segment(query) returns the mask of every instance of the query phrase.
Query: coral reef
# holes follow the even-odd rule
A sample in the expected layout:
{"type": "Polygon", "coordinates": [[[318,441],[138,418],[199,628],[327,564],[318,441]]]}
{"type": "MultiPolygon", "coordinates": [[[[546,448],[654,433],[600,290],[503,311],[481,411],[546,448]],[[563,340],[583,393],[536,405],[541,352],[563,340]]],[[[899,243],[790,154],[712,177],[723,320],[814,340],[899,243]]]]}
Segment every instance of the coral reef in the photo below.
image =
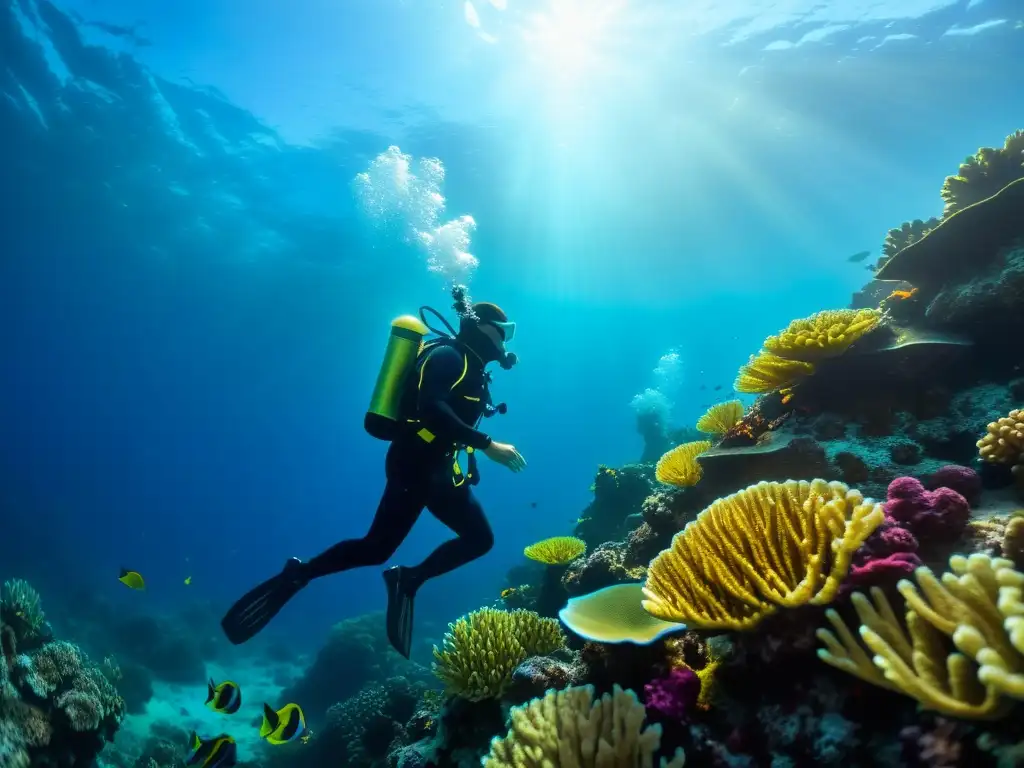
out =
{"type": "Polygon", "coordinates": [[[997,194],[1002,189],[1015,180],[1024,178],[1024,130],[1018,130],[1006,137],[1003,147],[993,148],[989,147],[981,148],[961,164],[957,174],[946,178],[941,191],[942,198],[945,203],[944,216],[948,216],[997,194]]]}
{"type": "MultiPolygon", "coordinates": [[[[124,703],[102,668],[94,664],[76,645],[61,641],[47,641],[32,650],[27,646],[18,647],[19,635],[3,620],[4,653],[0,659],[0,764],[10,768],[50,765],[59,767],[90,763],[114,736],[124,716],[124,703]]],[[[40,628],[44,622],[39,595],[26,582],[8,582],[4,591],[5,615],[24,620],[24,626],[40,628]]]]}

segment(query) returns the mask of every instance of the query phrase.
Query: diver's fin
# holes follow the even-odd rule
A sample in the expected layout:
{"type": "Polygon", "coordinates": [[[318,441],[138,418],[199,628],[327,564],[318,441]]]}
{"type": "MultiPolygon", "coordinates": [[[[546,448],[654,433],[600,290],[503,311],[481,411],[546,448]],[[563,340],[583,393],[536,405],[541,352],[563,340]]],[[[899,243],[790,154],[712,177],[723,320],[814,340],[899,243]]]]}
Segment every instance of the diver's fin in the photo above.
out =
{"type": "Polygon", "coordinates": [[[237,645],[246,642],[262,630],[284,606],[293,597],[308,583],[307,577],[301,574],[303,563],[295,558],[291,558],[286,564],[282,572],[251,590],[231,607],[221,622],[222,629],[230,642],[237,645]]]}
{"type": "Polygon", "coordinates": [[[414,592],[409,589],[407,570],[399,565],[384,571],[384,579],[388,593],[387,622],[387,634],[392,646],[403,656],[408,659],[410,656],[413,630],[414,592]]]}

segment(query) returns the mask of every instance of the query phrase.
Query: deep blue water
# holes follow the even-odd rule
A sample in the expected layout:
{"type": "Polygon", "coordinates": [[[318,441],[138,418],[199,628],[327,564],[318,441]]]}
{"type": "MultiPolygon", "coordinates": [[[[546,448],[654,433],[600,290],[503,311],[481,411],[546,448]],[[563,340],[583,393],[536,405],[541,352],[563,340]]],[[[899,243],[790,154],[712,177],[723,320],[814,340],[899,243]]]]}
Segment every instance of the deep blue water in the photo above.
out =
{"type": "MultiPolygon", "coordinates": [[[[495,597],[526,543],[572,531],[598,463],[623,464],[641,455],[630,399],[651,385],[659,357],[676,348],[683,373],[671,392],[678,424],[691,423],[765,337],[798,316],[846,304],[868,275],[845,256],[880,244],[888,227],[939,213],[941,181],[965,155],[1024,125],[1024,94],[1015,62],[1024,55],[1024,31],[1010,2],[952,3],[915,17],[863,22],[854,2],[848,28],[786,50],[772,41],[795,41],[824,23],[777,26],[733,43],[735,23],[699,34],[682,26],[656,59],[634,61],[637,89],[580,81],[566,93],[603,95],[555,114],[538,81],[503,103],[501,84],[520,70],[464,31],[460,7],[442,8],[425,20],[403,3],[334,11],[319,3],[184,3],[158,10],[111,3],[55,5],[33,0],[3,0],[0,4],[0,435],[0,577],[27,576],[52,601],[81,589],[106,594],[127,610],[176,608],[198,599],[222,607],[293,554],[307,556],[366,529],[382,486],[384,445],[364,435],[361,422],[392,317],[427,303],[447,309],[447,296],[415,247],[373,225],[358,207],[351,180],[392,143],[415,157],[437,156],[446,168],[447,217],[470,213],[478,223],[470,248],[482,261],[470,284],[474,298],[497,301],[518,321],[520,367],[495,374],[495,394],[510,410],[486,427],[524,452],[530,469],[517,477],[485,462],[480,490],[498,539],[492,554],[422,591],[417,615],[444,622],[495,597]],[[128,23],[143,17],[149,46],[128,45],[84,22],[128,23]],[[143,570],[150,588],[132,594],[115,580],[121,565],[143,570]],[[947,34],[995,19],[1005,22],[971,34],[947,34]],[[316,21],[330,12],[338,21],[331,37],[316,21]],[[915,35],[872,47],[884,35],[915,35]]],[[[379,574],[371,568],[318,582],[282,618],[278,628],[317,643],[330,622],[384,606],[379,574]]],[[[396,559],[417,561],[447,534],[426,515],[396,559]]]]}

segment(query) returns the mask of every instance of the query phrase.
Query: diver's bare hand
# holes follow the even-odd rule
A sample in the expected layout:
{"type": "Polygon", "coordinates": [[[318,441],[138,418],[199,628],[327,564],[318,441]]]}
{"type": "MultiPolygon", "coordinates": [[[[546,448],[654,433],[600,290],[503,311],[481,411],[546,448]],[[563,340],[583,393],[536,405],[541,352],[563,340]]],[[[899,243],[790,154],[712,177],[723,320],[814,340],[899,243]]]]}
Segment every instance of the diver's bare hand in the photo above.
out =
{"type": "Polygon", "coordinates": [[[526,463],[522,456],[513,445],[492,441],[488,447],[483,449],[483,453],[490,459],[495,462],[508,468],[514,472],[520,472],[525,468],[526,463]]]}

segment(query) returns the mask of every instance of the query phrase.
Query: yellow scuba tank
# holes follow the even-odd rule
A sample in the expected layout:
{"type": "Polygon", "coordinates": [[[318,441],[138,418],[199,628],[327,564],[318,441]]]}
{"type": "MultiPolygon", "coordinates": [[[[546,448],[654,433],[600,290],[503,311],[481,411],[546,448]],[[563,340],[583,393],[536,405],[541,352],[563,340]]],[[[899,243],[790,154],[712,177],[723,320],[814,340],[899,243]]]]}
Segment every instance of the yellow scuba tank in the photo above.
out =
{"type": "Polygon", "coordinates": [[[430,331],[423,321],[413,315],[405,315],[392,320],[390,335],[381,366],[373,391],[369,407],[364,419],[364,427],[371,436],[384,440],[392,440],[398,432],[398,418],[405,384],[414,368],[424,337],[430,331]]]}

